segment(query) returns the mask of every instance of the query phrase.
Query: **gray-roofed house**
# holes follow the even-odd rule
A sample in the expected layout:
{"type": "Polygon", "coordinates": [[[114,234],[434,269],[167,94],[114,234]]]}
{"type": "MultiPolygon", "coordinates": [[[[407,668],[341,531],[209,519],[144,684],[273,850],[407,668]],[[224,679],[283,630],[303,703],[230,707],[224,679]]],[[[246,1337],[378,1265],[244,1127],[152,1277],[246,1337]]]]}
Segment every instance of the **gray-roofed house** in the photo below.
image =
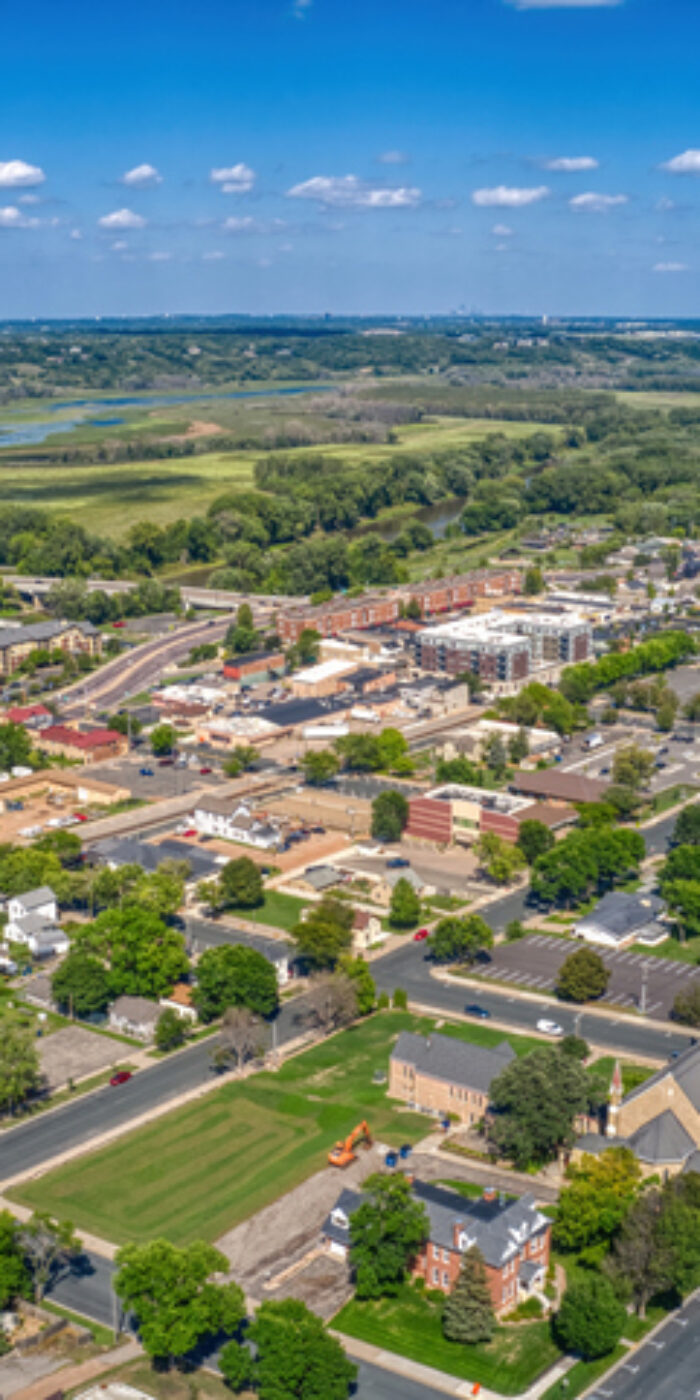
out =
{"type": "Polygon", "coordinates": [[[651,893],[627,893],[620,891],[612,891],[605,894],[592,912],[576,923],[573,931],[575,936],[591,944],[612,948],[624,948],[638,941],[650,946],[665,941],[669,934],[668,928],[662,921],[665,910],[664,900],[651,893]]]}
{"type": "Polygon", "coordinates": [[[616,1065],[612,1080],[605,1135],[589,1133],[577,1140],[573,1154],[576,1160],[584,1153],[599,1154],[610,1146],[628,1146],[637,1157],[644,1175],[659,1174],[665,1179],[683,1170],[695,1169],[687,1165],[692,1161],[700,1162],[700,1045],[693,1045],[623,1097],[620,1067],[616,1065]]]}
{"type": "Polygon", "coordinates": [[[506,1040],[492,1048],[473,1044],[444,1035],[435,1034],[425,1037],[409,1032],[401,1032],[390,1057],[389,1080],[389,1094],[419,1110],[434,1114],[453,1114],[467,1125],[481,1121],[488,1108],[491,1083],[514,1058],[514,1052],[506,1040]]]}
{"type": "MultiPolygon", "coordinates": [[[[507,1200],[493,1188],[486,1187],[481,1198],[472,1200],[444,1188],[416,1180],[413,1184],[413,1195],[425,1208],[429,1223],[428,1237],[413,1263],[413,1276],[423,1278],[430,1288],[450,1293],[459,1275],[464,1254],[471,1248],[478,1248],[484,1260],[494,1310],[498,1313],[510,1310],[523,1298],[541,1290],[544,1286],[550,1251],[551,1222],[538,1208],[532,1195],[527,1194],[516,1200],[507,1200]]],[[[344,1188],[321,1228],[323,1241],[329,1252],[339,1257],[347,1257],[350,1243],[350,1217],[363,1201],[362,1194],[344,1188]]]]}
{"type": "Polygon", "coordinates": [[[140,996],[123,995],[116,999],[109,1011],[109,1027],[123,1034],[147,1041],[153,1039],[157,1022],[163,1010],[159,1003],[140,996]]]}
{"type": "Polygon", "coordinates": [[[13,938],[12,926],[14,922],[31,914],[43,916],[45,921],[58,922],[58,905],[56,896],[51,888],[47,886],[43,886],[12,897],[8,903],[8,937],[13,938]]]}

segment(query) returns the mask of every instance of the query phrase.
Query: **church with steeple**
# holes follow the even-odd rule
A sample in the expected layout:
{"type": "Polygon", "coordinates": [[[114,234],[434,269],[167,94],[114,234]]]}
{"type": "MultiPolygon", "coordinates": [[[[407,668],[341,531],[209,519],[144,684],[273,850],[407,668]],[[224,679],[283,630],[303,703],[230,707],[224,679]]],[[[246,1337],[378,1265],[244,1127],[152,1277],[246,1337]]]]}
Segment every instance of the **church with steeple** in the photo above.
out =
{"type": "Polygon", "coordinates": [[[572,1153],[573,1161],[585,1153],[597,1155],[610,1146],[625,1146],[634,1152],[644,1175],[658,1175],[663,1179],[688,1170],[700,1171],[700,1045],[691,1046],[676,1059],[661,1068],[642,1084],[624,1094],[620,1063],[616,1062],[611,1081],[606,1118],[601,1132],[585,1134],[577,1140],[572,1153]]]}

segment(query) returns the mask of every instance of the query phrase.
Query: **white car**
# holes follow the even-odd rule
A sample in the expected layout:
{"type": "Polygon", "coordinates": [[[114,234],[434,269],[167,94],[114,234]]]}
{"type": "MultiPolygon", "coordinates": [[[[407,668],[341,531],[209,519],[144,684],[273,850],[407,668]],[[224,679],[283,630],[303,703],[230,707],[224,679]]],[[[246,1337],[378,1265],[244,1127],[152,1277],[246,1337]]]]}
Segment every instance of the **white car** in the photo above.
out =
{"type": "Polygon", "coordinates": [[[538,1020],[536,1024],[537,1031],[556,1037],[562,1037],[565,1033],[563,1027],[558,1023],[548,1019],[544,1018],[538,1020]]]}

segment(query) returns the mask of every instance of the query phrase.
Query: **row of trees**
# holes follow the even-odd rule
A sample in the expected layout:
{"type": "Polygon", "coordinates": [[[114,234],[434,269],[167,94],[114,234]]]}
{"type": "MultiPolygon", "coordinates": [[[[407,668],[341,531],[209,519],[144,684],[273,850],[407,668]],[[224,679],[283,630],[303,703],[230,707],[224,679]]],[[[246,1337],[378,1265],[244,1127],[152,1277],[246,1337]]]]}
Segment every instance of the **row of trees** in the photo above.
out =
{"type": "Polygon", "coordinates": [[[601,894],[607,889],[637,873],[645,852],[643,837],[637,831],[607,826],[573,830],[545,853],[536,858],[532,869],[531,888],[537,898],[548,904],[574,905],[594,894],[601,894]]]}
{"type": "Polygon", "coordinates": [[[595,662],[585,662],[566,668],[561,676],[560,689],[564,697],[573,703],[586,704],[597,691],[610,689],[616,682],[666,670],[695,655],[697,647],[694,638],[688,633],[681,631],[667,631],[624,652],[611,652],[595,662]]]}

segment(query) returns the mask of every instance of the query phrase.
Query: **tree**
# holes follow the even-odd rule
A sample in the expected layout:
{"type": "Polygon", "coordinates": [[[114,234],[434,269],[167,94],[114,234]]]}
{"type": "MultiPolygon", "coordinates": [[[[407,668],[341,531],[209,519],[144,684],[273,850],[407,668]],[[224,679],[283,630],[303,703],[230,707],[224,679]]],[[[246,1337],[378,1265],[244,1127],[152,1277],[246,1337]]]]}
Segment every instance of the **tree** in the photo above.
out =
{"type": "Polygon", "coordinates": [[[526,729],[521,726],[516,734],[511,737],[508,742],[508,757],[511,763],[516,764],[520,764],[529,753],[529,741],[526,729]]]}
{"type": "Polygon", "coordinates": [[[673,1005],[673,1019],[690,1026],[695,1027],[700,1026],[700,985],[694,981],[690,981],[687,986],[677,993],[673,1005]]]}
{"type": "Polygon", "coordinates": [[[157,1049],[166,1052],[180,1047],[186,1039],[186,1028],[183,1018],[171,1007],[166,1007],[159,1016],[155,1030],[155,1044],[157,1049]]]}
{"type": "Polygon", "coordinates": [[[314,628],[304,628],[297,641],[287,650],[286,660],[290,670],[294,670],[301,666],[307,666],[315,663],[318,659],[320,651],[321,636],[314,628]]]}
{"type": "Polygon", "coordinates": [[[483,759],[497,780],[501,778],[505,772],[507,765],[508,754],[502,738],[499,733],[494,733],[488,738],[483,750],[483,759]]]}
{"type": "Polygon", "coordinates": [[[292,936],[297,946],[298,954],[307,966],[318,969],[334,967],[341,954],[349,950],[352,942],[353,908],[327,895],[319,902],[308,909],[305,916],[292,931],[292,936]]]}
{"type": "Polygon", "coordinates": [[[320,1030],[322,1034],[327,1035],[351,1023],[358,1014],[358,991],[353,979],[341,971],[330,972],[326,971],[320,973],[311,980],[307,991],[297,1009],[297,1018],[320,1030]]]}
{"type": "Polygon", "coordinates": [[[519,824],[518,839],[518,845],[529,865],[533,865],[537,858],[552,849],[555,843],[554,835],[548,826],[536,819],[527,819],[519,824]]]}
{"type": "Polygon", "coordinates": [[[227,862],[219,878],[219,887],[221,902],[224,907],[247,908],[257,907],[264,903],[264,894],[262,876],[259,866],[249,857],[242,856],[227,862]]]}
{"type": "Polygon", "coordinates": [[[677,817],[673,833],[673,840],[674,844],[699,846],[700,842],[700,803],[696,803],[684,807],[677,817]]]}
{"type": "Polygon", "coordinates": [[[376,1002],[376,985],[367,964],[361,954],[354,958],[344,954],[339,960],[338,969],[350,979],[354,987],[357,1007],[357,1015],[364,1016],[370,1014],[374,1009],[376,1002]]]}
{"type": "Polygon", "coordinates": [[[33,1031],[7,1020],[0,1038],[0,1110],[12,1113],[40,1088],[42,1081],[39,1059],[33,1031]]]}
{"type": "Polygon", "coordinates": [[[21,1297],[29,1296],[31,1282],[25,1263],[19,1222],[5,1209],[0,1214],[0,1308],[5,1309],[21,1297]]]}
{"type": "Polygon", "coordinates": [[[402,876],[396,883],[392,891],[390,906],[389,920],[393,927],[404,928],[414,926],[418,923],[421,913],[421,904],[419,896],[409,881],[402,876]]]}
{"type": "Polygon", "coordinates": [[[222,762],[222,770],[228,777],[236,777],[242,772],[246,771],[255,765],[259,756],[257,749],[251,745],[235,745],[230,755],[222,762]]]}
{"type": "Polygon", "coordinates": [[[125,909],[105,909],[93,923],[80,926],[75,932],[75,941],[78,947],[94,953],[109,964],[109,987],[112,995],[136,995],[157,998],[170,991],[175,983],[183,978],[190,971],[183,936],[178,930],[170,927],[156,914],[130,904],[125,909]]]}
{"type": "Polygon", "coordinates": [[[21,1237],[24,1253],[31,1276],[36,1303],[41,1302],[46,1288],[56,1269],[78,1255],[82,1249],[82,1243],[75,1233],[71,1221],[57,1221],[45,1212],[35,1212],[27,1223],[21,1227],[21,1237]]]}
{"type": "Polygon", "coordinates": [[[627,1315],[624,1306],[617,1298],[609,1279],[593,1271],[581,1274],[569,1283],[555,1322],[555,1330],[558,1340],[565,1349],[588,1361],[607,1354],[615,1347],[622,1335],[627,1315]]]}
{"type": "Polygon", "coordinates": [[[590,1053],[590,1048],[587,1042],[582,1037],[572,1034],[567,1034],[559,1041],[559,1049],[562,1054],[569,1055],[578,1060],[583,1062],[587,1059],[590,1053]]]}
{"type": "Polygon", "coordinates": [[[576,1116],[584,1111],[588,1102],[588,1083],[585,1069],[575,1060],[550,1047],[544,1047],[510,1063],[492,1083],[490,1093],[493,1115],[489,1135],[501,1155],[512,1160],[516,1167],[525,1168],[552,1160],[560,1149],[572,1145],[575,1137],[573,1126],[576,1116]]]}
{"type": "Polygon", "coordinates": [[[44,834],[35,844],[35,849],[43,851],[52,852],[60,861],[64,869],[74,869],[80,866],[82,859],[82,843],[77,833],[61,830],[56,830],[44,834]]]}
{"type": "Polygon", "coordinates": [[[622,1295],[631,1299],[639,1316],[645,1316],[647,1304],[651,1298],[669,1288],[671,1284],[673,1263],[672,1250],[662,1236],[659,1228],[663,1203],[662,1193],[654,1187],[647,1189],[632,1205],[623,1222],[611,1256],[604,1264],[605,1271],[622,1295]]]}
{"type": "Polygon", "coordinates": [[[486,921],[479,915],[473,914],[461,918],[449,916],[439,921],[429,938],[428,946],[433,958],[438,962],[450,962],[473,963],[481,953],[493,946],[493,933],[486,921]]]}
{"type": "Polygon", "coordinates": [[[673,727],[679,703],[674,693],[670,690],[665,693],[663,698],[656,711],[656,721],[658,729],[664,732],[669,732],[673,727]]]}
{"type": "Polygon", "coordinates": [[[620,786],[629,788],[636,792],[647,786],[654,771],[654,754],[633,743],[618,748],[614,756],[611,775],[613,783],[620,786]]]}
{"type": "Polygon", "coordinates": [[[355,1277],[357,1297],[361,1299],[397,1295],[410,1262],[428,1235],[429,1225],[425,1208],[413,1196],[409,1182],[403,1175],[387,1176],[375,1174],[365,1182],[365,1200],[350,1218],[350,1258],[355,1277]]]}
{"type": "Polygon", "coordinates": [[[261,1052],[262,1040],[259,1018],[245,1006],[228,1006],[224,1013],[218,1044],[211,1057],[216,1069],[225,1069],[230,1065],[241,1066],[261,1052]]]}
{"type": "Polygon", "coordinates": [[[558,1248],[569,1251],[578,1251],[600,1244],[608,1245],[621,1226],[640,1189],[641,1173],[638,1161],[630,1149],[623,1147],[609,1147],[598,1156],[585,1154],[580,1162],[567,1168],[567,1184],[560,1193],[553,1233],[554,1240],[558,1248]]]}
{"type": "Polygon", "coordinates": [[[167,723],[161,723],[152,730],[150,736],[150,743],[153,754],[158,757],[171,754],[176,745],[176,732],[173,726],[167,723]]]}
{"type": "Polygon", "coordinates": [[[304,754],[300,762],[306,782],[312,786],[324,786],[333,780],[337,775],[340,765],[338,757],[331,749],[316,751],[310,750],[304,754]]]}
{"type": "Polygon", "coordinates": [[[519,941],[527,936],[527,930],[520,920],[510,920],[505,927],[505,938],[507,942],[519,941]]]}
{"type": "Polygon", "coordinates": [[[223,1331],[232,1333],[238,1328],[246,1313],[244,1293],[236,1283],[218,1284],[212,1281],[212,1275],[227,1273],[229,1265],[224,1255],[204,1241],[196,1241],[180,1250],[162,1238],[142,1246],[131,1244],[124,1246],[116,1255],[118,1270],[114,1280],[114,1288],[124,1307],[135,1314],[139,1322],[139,1335],[144,1349],[153,1360],[172,1364],[189,1354],[201,1340],[223,1331]]]}
{"type": "Polygon", "coordinates": [[[491,1341],[496,1323],[483,1257],[477,1247],[471,1247],[463,1256],[460,1272],[452,1291],[445,1300],[442,1319],[443,1330],[447,1339],[464,1344],[472,1344],[491,1341]]]}
{"type": "Polygon", "coordinates": [[[71,950],[54,973],[51,982],[53,996],[59,1008],[79,1017],[87,1017],[104,1013],[111,999],[109,974],[103,963],[96,957],[78,947],[71,950]]]}
{"type": "Polygon", "coordinates": [[[278,1007],[278,994],[276,974],[273,965],[257,950],[241,945],[224,944],[206,949],[197,963],[197,983],[193,998],[200,1019],[207,1023],[224,1013],[227,1007],[245,1007],[257,1015],[265,1017],[272,1015],[278,1007]]]}
{"type": "Polygon", "coordinates": [[[523,591],[526,596],[534,596],[544,591],[544,578],[540,566],[534,565],[526,569],[523,586],[523,591]]]}
{"type": "Polygon", "coordinates": [[[30,762],[32,748],[31,737],[23,725],[10,721],[6,723],[0,723],[0,770],[9,771],[15,766],[32,766],[30,762]]]}
{"type": "Polygon", "coordinates": [[[556,987],[557,995],[563,999],[582,1002],[598,998],[606,991],[611,975],[611,969],[607,967],[600,955],[590,948],[582,947],[566,957],[559,970],[556,987]]]}
{"type": "Polygon", "coordinates": [[[372,801],[372,818],[371,831],[374,838],[381,841],[399,841],[407,823],[409,814],[408,801],[404,794],[395,790],[387,790],[378,794],[372,801]]]}
{"type": "Polygon", "coordinates": [[[518,872],[524,868],[526,860],[519,846],[507,841],[493,832],[486,831],[474,844],[474,851],[489,878],[498,884],[509,884],[518,872]]]}
{"type": "Polygon", "coordinates": [[[249,604],[243,602],[237,610],[236,623],[227,630],[224,642],[225,651],[229,653],[242,654],[254,651],[259,641],[259,634],[254,626],[252,610],[249,604]]]}
{"type": "Polygon", "coordinates": [[[310,1311],[300,1299],[288,1298],[278,1301],[266,1301],[259,1308],[247,1334],[256,1350],[254,1362],[245,1359],[250,1354],[236,1342],[227,1344],[221,1355],[221,1368],[230,1385],[238,1389],[252,1383],[260,1400],[347,1400],[357,1374],[357,1368],[347,1357],[339,1341],[329,1334],[322,1320],[310,1311]]]}

